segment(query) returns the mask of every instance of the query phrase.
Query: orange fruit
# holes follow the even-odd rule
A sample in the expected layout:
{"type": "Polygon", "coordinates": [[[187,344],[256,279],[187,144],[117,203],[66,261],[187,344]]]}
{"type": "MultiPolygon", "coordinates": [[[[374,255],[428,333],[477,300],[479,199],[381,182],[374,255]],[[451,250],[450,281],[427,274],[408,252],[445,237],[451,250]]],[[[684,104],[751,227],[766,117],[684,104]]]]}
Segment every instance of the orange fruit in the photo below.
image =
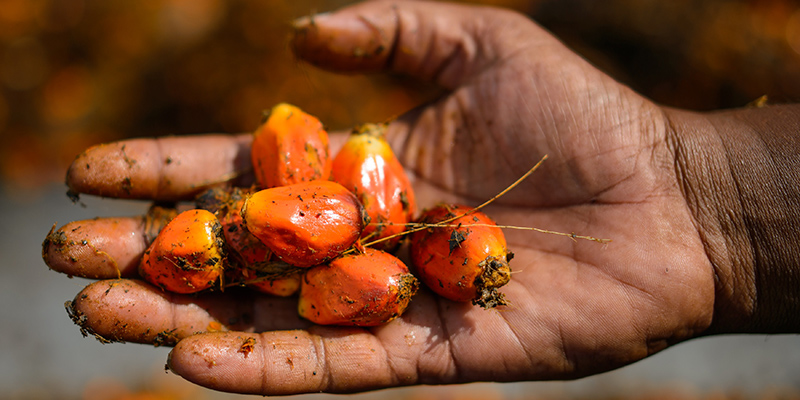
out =
{"type": "Polygon", "coordinates": [[[213,287],[222,275],[225,256],[222,226],[213,214],[205,210],[196,209],[182,212],[170,221],[161,231],[153,242],[145,252],[139,266],[139,273],[147,281],[165,290],[177,293],[193,293],[213,287]]]}
{"type": "MultiPolygon", "coordinates": [[[[476,211],[449,222],[446,227],[432,226],[426,229],[410,234],[410,258],[416,274],[423,283],[440,296],[459,302],[468,302],[488,308],[506,304],[505,296],[497,290],[510,281],[511,271],[508,262],[513,255],[508,249],[503,232],[486,214],[476,211]]],[[[434,224],[469,212],[471,208],[461,205],[440,204],[423,212],[417,222],[428,224],[434,224]]]]}
{"type": "MultiPolygon", "coordinates": [[[[406,224],[412,220],[416,204],[414,192],[403,167],[384,138],[386,125],[367,124],[355,129],[334,159],[332,169],[332,180],[336,181],[354,193],[365,208],[370,218],[370,224],[363,230],[362,237],[372,241],[398,234],[406,229],[406,224]]],[[[397,236],[382,242],[378,243],[374,247],[389,251],[395,248],[403,237],[397,236]]]]}
{"type": "Polygon", "coordinates": [[[252,162],[257,182],[261,188],[269,188],[320,179],[329,179],[331,166],[328,134],[319,120],[296,107],[285,103],[280,103],[271,109],[266,116],[264,121],[254,133],[251,151],[252,162]]]}
{"type": "Polygon", "coordinates": [[[389,253],[367,247],[363,253],[354,253],[341,256],[326,264],[314,267],[307,271],[302,280],[298,308],[300,316],[320,325],[373,326],[386,323],[401,315],[406,309],[419,286],[418,280],[411,274],[404,263],[389,253]]]}
{"type": "Polygon", "coordinates": [[[262,190],[248,197],[242,210],[242,214],[246,228],[272,251],[280,260],[297,267],[309,267],[326,262],[341,254],[357,241],[367,222],[364,210],[355,195],[339,184],[331,181],[312,181],[262,190]]]}
{"type": "Polygon", "coordinates": [[[271,251],[257,238],[246,229],[241,213],[246,197],[254,192],[252,190],[235,187],[216,187],[205,192],[196,199],[197,207],[213,212],[219,220],[222,226],[222,231],[229,250],[225,272],[225,280],[230,283],[239,282],[246,286],[266,294],[284,297],[292,295],[299,289],[300,280],[299,273],[287,267],[286,263],[274,262],[271,251]]]}

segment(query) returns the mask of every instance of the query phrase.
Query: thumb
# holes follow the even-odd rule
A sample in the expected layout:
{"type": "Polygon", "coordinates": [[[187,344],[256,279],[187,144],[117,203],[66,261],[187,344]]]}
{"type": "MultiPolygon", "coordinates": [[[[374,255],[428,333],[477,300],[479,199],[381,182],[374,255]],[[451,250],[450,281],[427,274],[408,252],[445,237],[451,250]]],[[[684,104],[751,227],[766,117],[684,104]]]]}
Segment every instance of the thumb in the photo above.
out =
{"type": "Polygon", "coordinates": [[[430,2],[406,1],[374,1],[357,4],[331,13],[300,18],[294,22],[295,34],[291,46],[298,57],[323,68],[343,72],[366,72],[389,71],[405,74],[452,89],[504,58],[515,53],[531,35],[535,25],[522,15],[509,11],[495,8],[430,2]]]}

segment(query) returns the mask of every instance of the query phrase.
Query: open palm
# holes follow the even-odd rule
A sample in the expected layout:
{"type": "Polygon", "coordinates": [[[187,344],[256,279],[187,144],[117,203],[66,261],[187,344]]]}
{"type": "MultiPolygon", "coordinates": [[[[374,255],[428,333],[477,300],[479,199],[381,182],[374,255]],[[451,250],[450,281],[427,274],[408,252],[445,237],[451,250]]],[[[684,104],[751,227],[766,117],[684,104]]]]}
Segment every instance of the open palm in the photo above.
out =
{"type": "MultiPolygon", "coordinates": [[[[279,394],[323,391],[346,392],[410,384],[574,378],[612,369],[639,360],[672,344],[697,336],[710,326],[714,304],[714,275],[677,178],[670,127],[659,107],[601,73],[525,17],[498,9],[415,2],[369,2],[298,23],[295,49],[299,56],[323,67],[350,72],[394,71],[435,83],[448,90],[442,98],[407,113],[389,126],[389,141],[413,176],[417,195],[423,207],[440,200],[476,205],[503,190],[546,154],[550,158],[533,175],[484,210],[499,223],[609,238],[608,244],[519,230],[506,230],[510,248],[515,254],[512,280],[503,290],[511,304],[492,311],[449,301],[422,290],[402,317],[378,328],[362,329],[312,326],[296,317],[293,301],[236,292],[189,297],[166,294],[136,280],[103,280],[89,286],[76,298],[73,313],[84,328],[105,338],[150,343],[159,338],[169,343],[181,338],[169,357],[172,370],[195,383],[221,390],[246,393],[279,394]]],[[[154,158],[183,151],[185,162],[142,175],[136,196],[173,199],[190,194],[199,184],[244,167],[249,142],[246,136],[210,136],[129,142],[123,152],[116,145],[98,149],[112,158],[84,155],[86,159],[105,160],[105,170],[72,167],[70,187],[81,192],[110,195],[102,177],[129,166],[124,157],[154,158]]]]}

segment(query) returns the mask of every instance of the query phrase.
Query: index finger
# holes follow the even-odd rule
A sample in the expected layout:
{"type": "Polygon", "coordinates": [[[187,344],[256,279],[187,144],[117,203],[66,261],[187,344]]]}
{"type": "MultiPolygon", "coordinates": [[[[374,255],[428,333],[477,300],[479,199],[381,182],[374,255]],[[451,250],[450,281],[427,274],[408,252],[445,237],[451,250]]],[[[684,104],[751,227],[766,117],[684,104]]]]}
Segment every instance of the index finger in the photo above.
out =
{"type": "Polygon", "coordinates": [[[252,135],[248,134],[231,135],[210,134],[203,135],[134,139],[99,145],[89,148],[77,157],[68,169],[66,181],[71,193],[130,199],[150,199],[158,201],[172,201],[189,200],[208,187],[225,182],[240,186],[248,185],[253,182],[250,154],[252,135]]]}

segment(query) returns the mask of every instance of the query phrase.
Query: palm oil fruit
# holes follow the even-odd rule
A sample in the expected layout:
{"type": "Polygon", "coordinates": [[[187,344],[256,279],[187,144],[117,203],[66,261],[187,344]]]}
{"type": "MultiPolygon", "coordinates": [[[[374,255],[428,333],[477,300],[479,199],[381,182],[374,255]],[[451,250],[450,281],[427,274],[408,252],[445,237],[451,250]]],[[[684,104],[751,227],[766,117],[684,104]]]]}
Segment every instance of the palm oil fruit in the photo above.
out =
{"type": "Polygon", "coordinates": [[[225,270],[225,281],[231,284],[237,283],[263,293],[283,297],[293,295],[299,288],[300,279],[298,270],[280,261],[274,261],[271,251],[257,238],[246,229],[240,212],[247,196],[252,194],[252,190],[238,187],[216,187],[208,190],[197,197],[196,202],[197,207],[213,212],[219,220],[222,227],[222,231],[229,250],[225,270]]]}
{"type": "Polygon", "coordinates": [[[302,279],[298,307],[299,316],[321,325],[367,326],[377,326],[393,320],[404,312],[419,287],[419,281],[411,274],[404,263],[389,253],[377,249],[367,248],[362,252],[355,252],[341,256],[326,264],[313,267],[306,272],[302,279]]]}
{"type": "Polygon", "coordinates": [[[420,280],[433,291],[443,297],[460,302],[471,302],[484,308],[490,308],[507,304],[505,296],[497,290],[510,281],[511,271],[508,262],[513,255],[508,249],[502,230],[485,214],[462,205],[439,204],[424,211],[417,222],[431,226],[410,235],[410,259],[420,280]],[[435,226],[438,222],[445,226],[435,226]]]}
{"type": "Polygon", "coordinates": [[[355,194],[366,210],[371,222],[363,231],[362,238],[371,241],[390,238],[377,243],[374,247],[389,251],[395,248],[402,238],[396,234],[405,230],[407,223],[412,220],[415,209],[415,198],[413,189],[403,167],[384,138],[386,124],[366,124],[355,128],[332,162],[332,180],[341,184],[355,194]]]}
{"type": "Polygon", "coordinates": [[[161,231],[146,251],[139,266],[139,273],[147,281],[165,290],[177,293],[193,293],[213,287],[222,277],[225,254],[222,227],[215,215],[205,210],[195,209],[182,212],[172,219],[161,231]]]}
{"type": "Polygon", "coordinates": [[[261,241],[281,260],[291,265],[306,268],[329,261],[349,248],[357,241],[368,221],[368,217],[355,195],[338,183],[320,180],[266,189],[257,192],[247,198],[243,207],[242,212],[246,228],[261,241]]]}
{"type": "Polygon", "coordinates": [[[296,294],[300,286],[300,281],[303,269],[292,266],[278,260],[245,265],[239,264],[233,265],[226,270],[225,280],[233,284],[237,284],[262,293],[274,296],[283,297],[287,297],[296,294]]]}
{"type": "Polygon", "coordinates": [[[332,161],[329,152],[329,141],[328,134],[319,120],[290,104],[280,103],[267,112],[264,120],[254,133],[251,151],[251,156],[257,183],[262,189],[321,179],[329,179],[332,161]]]}
{"type": "Polygon", "coordinates": [[[208,210],[216,215],[221,224],[224,237],[230,251],[227,258],[232,259],[245,266],[268,261],[271,255],[268,248],[245,228],[241,213],[246,197],[253,193],[251,189],[237,188],[216,187],[206,191],[196,198],[195,203],[198,208],[208,210]]]}

